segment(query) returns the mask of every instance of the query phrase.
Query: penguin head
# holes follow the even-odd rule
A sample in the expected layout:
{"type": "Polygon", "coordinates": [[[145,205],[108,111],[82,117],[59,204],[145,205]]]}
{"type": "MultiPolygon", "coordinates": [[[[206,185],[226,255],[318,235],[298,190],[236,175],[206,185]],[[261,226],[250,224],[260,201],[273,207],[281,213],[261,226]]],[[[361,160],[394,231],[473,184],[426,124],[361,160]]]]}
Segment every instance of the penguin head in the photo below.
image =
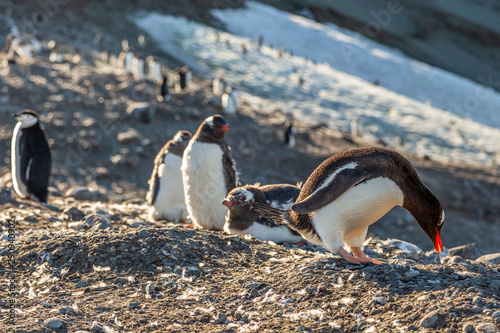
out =
{"type": "Polygon", "coordinates": [[[248,189],[244,187],[240,187],[234,189],[230,191],[226,198],[222,202],[223,205],[227,207],[228,211],[229,211],[228,216],[230,220],[233,219],[253,221],[257,220],[261,215],[255,211],[249,203],[255,200],[253,192],[248,189]]]}
{"type": "Polygon", "coordinates": [[[20,123],[21,123],[21,128],[27,128],[35,126],[39,122],[39,118],[38,114],[34,111],[33,110],[25,109],[13,115],[14,118],[20,123]]]}
{"type": "Polygon", "coordinates": [[[205,138],[216,140],[220,140],[224,139],[225,132],[230,129],[229,125],[223,117],[219,115],[214,115],[204,120],[199,129],[199,136],[205,138]]]}

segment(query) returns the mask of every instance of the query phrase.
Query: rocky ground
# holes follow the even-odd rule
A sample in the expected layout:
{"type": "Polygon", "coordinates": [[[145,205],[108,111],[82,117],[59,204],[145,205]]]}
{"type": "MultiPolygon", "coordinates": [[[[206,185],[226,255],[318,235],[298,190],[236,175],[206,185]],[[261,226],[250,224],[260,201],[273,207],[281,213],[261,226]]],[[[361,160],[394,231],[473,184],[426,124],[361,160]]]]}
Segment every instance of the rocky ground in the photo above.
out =
{"type": "MultiPolygon", "coordinates": [[[[442,201],[447,217],[443,230],[443,243],[447,249],[474,242],[478,245],[452,250],[440,258],[432,251],[430,242],[410,216],[398,209],[372,227],[366,253],[387,262],[384,266],[356,267],[319,247],[280,245],[220,233],[195,230],[163,221],[154,223],[148,219],[144,199],[155,153],[180,129],[195,131],[199,123],[209,115],[222,112],[218,100],[212,97],[209,78],[196,73],[193,84],[185,91],[174,93],[168,104],[154,101],[155,84],[135,81],[117,68],[113,61],[102,61],[100,55],[103,46],[93,44],[94,35],[102,30],[112,55],[117,56],[121,39],[135,40],[140,31],[126,24],[125,16],[137,9],[130,1],[118,6],[112,1],[84,4],[73,0],[54,20],[40,28],[39,37],[44,45],[53,38],[64,56],[63,64],[50,63],[46,49],[32,59],[16,59],[16,64],[1,63],[0,74],[2,108],[0,112],[0,156],[6,156],[0,168],[0,217],[2,229],[0,319],[2,331],[33,332],[254,332],[258,331],[355,332],[427,331],[444,332],[495,332],[500,330],[500,265],[484,263],[494,257],[478,259],[483,254],[500,252],[498,218],[500,211],[497,202],[500,192],[499,169],[479,169],[461,165],[443,165],[430,160],[407,156],[417,166],[422,178],[442,201]],[[42,125],[49,139],[53,156],[53,173],[49,206],[19,199],[11,190],[10,171],[10,140],[15,123],[9,115],[24,108],[36,109],[42,116],[42,125]],[[6,278],[9,267],[7,247],[10,220],[15,221],[15,298],[4,292],[11,286],[6,278]],[[132,111],[136,102],[148,102],[151,122],[142,122],[132,111]],[[9,322],[9,300],[15,300],[17,308],[14,324],[9,322]],[[416,243],[419,247],[387,238],[396,238],[416,243]],[[112,8],[117,17],[108,17],[112,8]]],[[[296,121],[300,134],[297,147],[291,148],[283,145],[281,131],[287,112],[251,105],[243,94],[239,115],[228,117],[231,127],[227,139],[233,150],[243,183],[303,182],[319,163],[334,153],[358,146],[375,144],[352,140],[349,134],[332,131],[319,124],[310,128],[296,121]]],[[[202,21],[211,22],[203,2],[173,2],[168,6],[158,4],[158,10],[180,14],[202,21]]],[[[175,68],[183,64],[148,43],[140,52],[159,56],[172,83],[175,68]]],[[[17,2],[11,13],[12,17],[22,18],[23,2],[17,2]]]]}

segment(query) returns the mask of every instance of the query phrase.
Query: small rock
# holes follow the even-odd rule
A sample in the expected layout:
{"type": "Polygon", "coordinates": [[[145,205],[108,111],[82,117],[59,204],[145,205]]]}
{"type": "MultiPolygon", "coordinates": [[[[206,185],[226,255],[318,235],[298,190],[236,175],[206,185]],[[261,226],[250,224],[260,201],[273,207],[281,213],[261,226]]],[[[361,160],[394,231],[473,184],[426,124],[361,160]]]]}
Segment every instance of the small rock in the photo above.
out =
{"type": "Polygon", "coordinates": [[[465,323],[467,324],[464,324],[463,328],[463,332],[468,333],[474,332],[474,328],[473,324],[469,323],[465,323]]]}
{"type": "Polygon", "coordinates": [[[437,323],[439,318],[439,316],[437,312],[432,312],[423,317],[423,318],[420,322],[420,326],[424,327],[425,328],[430,328],[434,327],[437,323]]]}
{"type": "Polygon", "coordinates": [[[138,302],[130,302],[129,304],[129,308],[132,309],[133,309],[139,306],[141,304],[138,302]]]}
{"type": "Polygon", "coordinates": [[[64,323],[59,319],[55,317],[45,320],[44,323],[45,327],[49,329],[58,329],[62,327],[63,327],[64,323]]]}
{"type": "Polygon", "coordinates": [[[122,144],[128,144],[140,142],[141,136],[138,131],[132,128],[128,128],[128,130],[124,132],[121,132],[117,134],[117,141],[122,144]]]}
{"type": "Polygon", "coordinates": [[[422,251],[419,247],[411,243],[402,240],[394,239],[389,239],[382,242],[385,245],[390,245],[394,246],[403,251],[409,252],[412,253],[418,253],[422,251]]]}
{"type": "Polygon", "coordinates": [[[454,256],[459,256],[465,259],[475,260],[484,254],[477,246],[476,243],[472,243],[460,246],[449,249],[448,255],[451,257],[454,256]]]}
{"type": "Polygon", "coordinates": [[[64,210],[61,215],[61,219],[66,220],[79,221],[83,219],[85,215],[85,213],[76,207],[71,207],[64,210]]]}
{"type": "Polygon", "coordinates": [[[480,305],[483,303],[483,300],[480,296],[476,296],[473,300],[473,304],[477,304],[480,305]]]}
{"type": "Polygon", "coordinates": [[[113,228],[109,220],[105,215],[96,213],[90,215],[86,217],[85,223],[90,226],[92,230],[111,229],[113,228]]]}
{"type": "Polygon", "coordinates": [[[387,298],[385,297],[373,297],[372,300],[372,302],[378,303],[382,305],[383,305],[387,303],[387,298]]]}
{"type": "Polygon", "coordinates": [[[482,308],[478,306],[474,306],[472,309],[472,312],[476,314],[482,313],[482,308]]]}
{"type": "Polygon", "coordinates": [[[476,332],[479,333],[494,333],[498,332],[496,329],[496,325],[495,325],[492,323],[482,323],[476,326],[476,332]]]}
{"type": "Polygon", "coordinates": [[[91,190],[85,187],[75,187],[77,188],[72,188],[68,190],[65,194],[66,197],[71,197],[77,200],[84,201],[108,201],[108,199],[107,195],[97,190],[91,190]]]}
{"type": "Polygon", "coordinates": [[[494,253],[490,254],[487,254],[482,256],[477,259],[476,260],[476,261],[485,263],[490,264],[500,264],[500,253],[494,253]]]}
{"type": "Polygon", "coordinates": [[[136,102],[138,103],[133,103],[127,107],[126,112],[129,115],[144,123],[149,123],[154,117],[155,113],[155,109],[150,103],[146,102],[136,102]]]}
{"type": "Polygon", "coordinates": [[[147,238],[152,236],[152,235],[148,230],[144,229],[143,229],[139,231],[137,235],[137,238],[147,238]]]}
{"type": "Polygon", "coordinates": [[[451,264],[462,263],[466,261],[463,257],[455,255],[456,256],[447,257],[446,263],[449,264],[451,264]]]}
{"type": "Polygon", "coordinates": [[[222,313],[218,313],[216,318],[215,319],[215,323],[220,324],[224,324],[227,318],[227,316],[226,315],[222,313]]]}
{"type": "Polygon", "coordinates": [[[76,289],[77,288],[85,288],[89,286],[89,284],[88,283],[84,281],[81,281],[75,284],[76,289]]]}
{"type": "Polygon", "coordinates": [[[492,318],[500,318],[500,310],[496,311],[492,314],[492,318]]]}
{"type": "Polygon", "coordinates": [[[153,282],[148,282],[147,284],[143,285],[142,290],[143,293],[149,296],[154,293],[155,289],[155,287],[153,282]]]}
{"type": "Polygon", "coordinates": [[[140,221],[136,221],[134,222],[128,222],[129,226],[132,228],[137,228],[146,226],[150,225],[148,223],[140,221]]]}
{"type": "Polygon", "coordinates": [[[119,277],[115,279],[115,284],[121,284],[123,285],[128,283],[129,281],[128,279],[120,277],[119,277]]]}

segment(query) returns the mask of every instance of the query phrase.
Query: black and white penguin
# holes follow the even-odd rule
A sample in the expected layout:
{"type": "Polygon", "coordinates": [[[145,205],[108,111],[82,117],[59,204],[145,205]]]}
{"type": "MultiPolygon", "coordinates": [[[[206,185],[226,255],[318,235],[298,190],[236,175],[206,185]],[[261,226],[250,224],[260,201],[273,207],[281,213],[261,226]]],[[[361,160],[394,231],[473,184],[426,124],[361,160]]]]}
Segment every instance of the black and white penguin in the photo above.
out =
{"type": "Polygon", "coordinates": [[[147,77],[149,81],[154,82],[162,81],[163,77],[161,70],[161,64],[160,64],[155,56],[149,56],[147,59],[147,64],[148,72],[147,77]]]}
{"type": "Polygon", "coordinates": [[[156,94],[158,103],[159,102],[161,102],[170,100],[171,96],[171,95],[168,88],[168,80],[166,76],[163,76],[163,79],[157,82],[157,94],[156,94]]]}
{"type": "MultiPolygon", "coordinates": [[[[349,150],[335,155],[323,162],[310,176],[304,185],[296,202],[288,211],[284,212],[284,220],[293,229],[299,232],[304,238],[313,243],[324,246],[331,251],[337,253],[351,263],[381,263],[366,256],[362,250],[368,227],[382,217],[395,206],[401,206],[409,211],[432,241],[435,249],[439,254],[443,249],[440,234],[445,215],[439,200],[421,181],[418,175],[408,160],[395,151],[383,148],[370,147],[349,150]]],[[[266,211],[276,213],[276,209],[269,208],[261,211],[266,216],[266,211]]]]}
{"type": "Polygon", "coordinates": [[[224,93],[221,98],[221,103],[225,113],[233,115],[234,114],[236,114],[239,106],[239,95],[237,89],[232,86],[229,86],[224,93]]]}
{"type": "Polygon", "coordinates": [[[177,80],[175,86],[176,91],[181,91],[187,88],[187,87],[191,81],[192,76],[192,72],[188,66],[184,66],[178,71],[177,80]]]}
{"type": "Polygon", "coordinates": [[[24,110],[12,116],[14,116],[18,122],[13,133],[11,149],[12,153],[12,179],[15,192],[21,197],[26,198],[32,195],[44,204],[47,200],[49,179],[51,172],[51,152],[46,137],[40,126],[38,114],[34,111],[30,110],[24,110]]]}
{"type": "Polygon", "coordinates": [[[56,49],[58,48],[54,48],[49,56],[49,61],[53,63],[62,63],[63,61],[63,57],[61,53],[56,49]]]}
{"type": "Polygon", "coordinates": [[[154,161],[154,168],[149,183],[149,190],[147,194],[147,201],[150,206],[150,218],[154,220],[166,219],[173,222],[178,222],[185,219],[188,214],[185,202],[182,175],[181,169],[183,154],[192,135],[189,131],[179,131],[173,138],[164,145],[157,155],[154,161]]]}
{"type": "Polygon", "coordinates": [[[306,243],[301,235],[284,224],[262,217],[249,203],[250,201],[253,205],[262,204],[266,204],[278,209],[287,210],[294,204],[300,192],[300,188],[296,186],[287,184],[280,184],[260,186],[260,184],[247,185],[233,189],[222,203],[228,210],[224,229],[227,233],[244,235],[249,234],[254,237],[266,241],[272,241],[276,243],[281,243],[285,242],[294,243],[306,243]]]}
{"type": "Polygon", "coordinates": [[[298,134],[297,130],[295,126],[292,121],[289,121],[285,124],[284,129],[284,141],[288,146],[293,147],[296,145],[297,134],[298,134]]]}
{"type": "Polygon", "coordinates": [[[218,97],[222,97],[226,89],[227,84],[225,80],[221,77],[216,77],[212,82],[212,89],[214,96],[218,97]]]}
{"type": "Polygon", "coordinates": [[[195,226],[211,230],[223,230],[225,220],[226,208],[220,204],[230,191],[237,186],[238,180],[235,163],[230,147],[224,138],[226,131],[230,129],[228,124],[222,116],[214,115],[204,120],[200,126],[185,150],[181,167],[187,208],[190,216],[195,226]]]}
{"type": "Polygon", "coordinates": [[[133,77],[135,81],[143,81],[145,78],[145,65],[144,60],[141,54],[137,52],[133,55],[131,66],[131,72],[133,77]]]}

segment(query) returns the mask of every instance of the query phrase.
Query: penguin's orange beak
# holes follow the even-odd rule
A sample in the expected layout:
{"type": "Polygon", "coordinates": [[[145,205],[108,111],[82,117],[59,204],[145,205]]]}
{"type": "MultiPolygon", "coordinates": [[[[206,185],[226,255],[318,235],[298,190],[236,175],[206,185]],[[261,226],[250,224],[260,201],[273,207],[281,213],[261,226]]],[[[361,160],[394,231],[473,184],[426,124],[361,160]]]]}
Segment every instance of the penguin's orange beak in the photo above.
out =
{"type": "Polygon", "coordinates": [[[235,203],[231,201],[227,200],[223,200],[222,204],[227,207],[228,206],[234,205],[235,203]]]}
{"type": "Polygon", "coordinates": [[[221,130],[222,128],[225,132],[226,131],[230,129],[230,127],[226,125],[222,125],[224,126],[221,126],[221,130]]]}
{"type": "Polygon", "coordinates": [[[436,237],[435,244],[434,244],[436,252],[439,254],[443,252],[443,247],[439,231],[436,228],[436,237]]]}

